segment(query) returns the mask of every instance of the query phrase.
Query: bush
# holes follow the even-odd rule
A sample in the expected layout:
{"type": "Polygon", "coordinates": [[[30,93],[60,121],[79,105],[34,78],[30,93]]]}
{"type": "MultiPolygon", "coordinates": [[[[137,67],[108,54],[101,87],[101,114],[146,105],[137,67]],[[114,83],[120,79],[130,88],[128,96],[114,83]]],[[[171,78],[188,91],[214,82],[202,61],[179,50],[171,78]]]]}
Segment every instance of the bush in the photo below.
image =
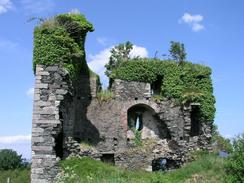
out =
{"type": "Polygon", "coordinates": [[[15,151],[8,149],[2,149],[4,150],[0,150],[0,170],[11,170],[19,168],[24,166],[24,165],[23,161],[22,156],[17,154],[16,151],[15,151]]]}
{"type": "Polygon", "coordinates": [[[243,183],[244,181],[244,134],[242,134],[234,139],[233,142],[233,153],[228,157],[226,162],[225,165],[225,170],[227,175],[226,178],[227,182],[243,183]]]}

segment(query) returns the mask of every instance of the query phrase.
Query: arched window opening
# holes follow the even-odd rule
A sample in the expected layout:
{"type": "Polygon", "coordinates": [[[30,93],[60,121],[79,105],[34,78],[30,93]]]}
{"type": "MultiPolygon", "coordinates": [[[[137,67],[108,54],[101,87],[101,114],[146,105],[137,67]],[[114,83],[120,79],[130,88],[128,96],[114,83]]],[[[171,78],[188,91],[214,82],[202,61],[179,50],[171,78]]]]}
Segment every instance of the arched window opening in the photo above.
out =
{"type": "Polygon", "coordinates": [[[142,116],[142,114],[141,113],[137,113],[136,116],[134,124],[134,128],[139,131],[141,131],[143,127],[142,116]]]}
{"type": "Polygon", "coordinates": [[[128,111],[128,125],[129,129],[138,130],[136,131],[141,131],[143,128],[143,114],[145,110],[143,107],[139,106],[137,106],[130,108],[128,111]]]}

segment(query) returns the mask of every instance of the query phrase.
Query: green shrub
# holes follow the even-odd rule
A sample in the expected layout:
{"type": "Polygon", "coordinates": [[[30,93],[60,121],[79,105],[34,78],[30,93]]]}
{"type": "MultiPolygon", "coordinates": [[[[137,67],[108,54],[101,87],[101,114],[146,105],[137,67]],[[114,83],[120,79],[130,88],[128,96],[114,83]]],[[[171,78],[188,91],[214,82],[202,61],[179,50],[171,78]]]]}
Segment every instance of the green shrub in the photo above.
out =
{"type": "Polygon", "coordinates": [[[24,166],[22,159],[22,156],[17,154],[17,152],[10,149],[3,149],[1,150],[0,151],[0,170],[11,170],[19,168],[24,166]]]}
{"type": "Polygon", "coordinates": [[[233,150],[232,154],[228,157],[226,162],[225,165],[225,170],[227,175],[226,178],[227,182],[243,183],[244,181],[244,134],[242,134],[234,139],[233,142],[233,150]]]}
{"type": "Polygon", "coordinates": [[[142,132],[134,128],[132,130],[134,133],[135,137],[134,142],[136,146],[142,146],[142,142],[141,135],[142,132]]]}
{"type": "Polygon", "coordinates": [[[130,81],[138,81],[152,83],[156,81],[159,75],[163,78],[160,95],[164,97],[178,101],[182,101],[187,103],[188,101],[200,103],[200,117],[202,122],[208,122],[212,123],[214,119],[215,109],[215,99],[213,95],[213,90],[211,76],[211,69],[205,66],[188,62],[184,62],[184,64],[180,65],[174,61],[164,61],[156,59],[140,59],[136,58],[138,59],[133,59],[128,62],[122,62],[117,68],[112,71],[111,75],[111,79],[120,79],[130,81]],[[185,92],[190,90],[192,92],[185,92]]]}

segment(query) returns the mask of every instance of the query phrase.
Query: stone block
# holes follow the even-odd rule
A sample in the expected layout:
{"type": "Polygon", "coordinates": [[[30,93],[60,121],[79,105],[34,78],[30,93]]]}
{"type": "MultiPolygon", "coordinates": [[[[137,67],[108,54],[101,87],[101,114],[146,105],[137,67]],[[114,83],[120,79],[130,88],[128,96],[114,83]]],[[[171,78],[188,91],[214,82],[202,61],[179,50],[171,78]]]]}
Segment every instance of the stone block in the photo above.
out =
{"type": "Polygon", "coordinates": [[[64,95],[69,91],[62,89],[57,89],[56,92],[57,95],[64,95]]]}
{"type": "MultiPolygon", "coordinates": [[[[32,133],[41,133],[45,131],[44,130],[43,128],[32,128],[32,133]]],[[[41,135],[42,134],[40,134],[40,135],[41,135]]]]}
{"type": "Polygon", "coordinates": [[[47,89],[48,88],[48,84],[40,83],[42,84],[37,84],[36,83],[35,88],[40,89],[42,88],[47,89]]]}
{"type": "Polygon", "coordinates": [[[49,72],[45,71],[41,71],[37,73],[39,74],[37,75],[48,76],[51,74],[49,72]]]}
{"type": "Polygon", "coordinates": [[[60,124],[60,121],[58,120],[33,120],[33,123],[36,124],[60,124]]]}
{"type": "Polygon", "coordinates": [[[50,152],[54,149],[53,148],[52,146],[32,146],[32,151],[37,151],[48,152],[46,151],[50,152]]]}
{"type": "Polygon", "coordinates": [[[44,70],[51,71],[57,71],[58,70],[58,66],[49,66],[44,70]]]}

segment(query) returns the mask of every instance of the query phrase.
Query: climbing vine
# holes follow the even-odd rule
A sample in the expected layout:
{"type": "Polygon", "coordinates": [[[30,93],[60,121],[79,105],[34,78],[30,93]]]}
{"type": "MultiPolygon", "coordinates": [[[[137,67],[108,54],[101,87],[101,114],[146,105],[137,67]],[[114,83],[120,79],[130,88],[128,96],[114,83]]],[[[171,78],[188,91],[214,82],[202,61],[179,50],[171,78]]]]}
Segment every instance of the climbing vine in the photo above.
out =
{"type": "Polygon", "coordinates": [[[57,64],[62,65],[69,71],[70,75],[74,78],[78,73],[83,72],[88,72],[89,70],[85,58],[84,44],[86,35],[86,33],[93,30],[92,24],[88,22],[84,16],[80,14],[62,14],[56,16],[52,18],[41,22],[40,25],[36,26],[34,32],[34,46],[33,65],[33,69],[35,73],[36,64],[47,65],[45,66],[57,64]]]}
{"type": "Polygon", "coordinates": [[[211,76],[211,69],[205,66],[188,62],[180,65],[174,61],[164,61],[156,59],[131,59],[133,60],[123,62],[115,69],[111,72],[111,79],[120,79],[130,81],[137,81],[153,83],[157,80],[158,76],[161,76],[163,81],[161,87],[160,95],[167,98],[172,99],[183,104],[190,102],[195,102],[200,103],[200,111],[201,121],[213,122],[214,118],[215,110],[215,99],[213,95],[213,90],[211,76]]]}

